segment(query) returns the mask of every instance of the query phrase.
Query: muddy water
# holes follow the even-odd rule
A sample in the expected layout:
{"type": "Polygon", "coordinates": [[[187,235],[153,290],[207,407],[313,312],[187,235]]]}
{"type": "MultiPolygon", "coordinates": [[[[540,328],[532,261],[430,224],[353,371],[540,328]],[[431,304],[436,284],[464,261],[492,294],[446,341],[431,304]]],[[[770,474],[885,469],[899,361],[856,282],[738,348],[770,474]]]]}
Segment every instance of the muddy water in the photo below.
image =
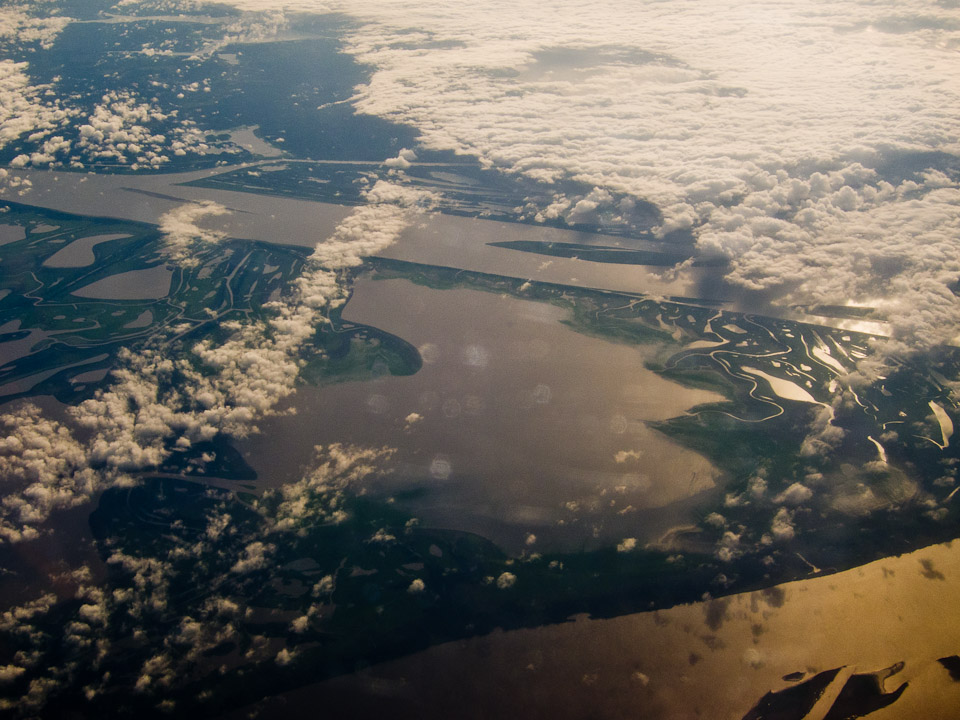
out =
{"type": "Polygon", "coordinates": [[[0,224],[0,246],[23,240],[26,236],[24,228],[18,225],[0,224]]]}
{"type": "MultiPolygon", "coordinates": [[[[538,281],[632,292],[689,297],[697,292],[698,285],[706,274],[716,274],[716,268],[691,268],[681,273],[672,273],[666,268],[591,262],[573,258],[550,257],[491,245],[496,242],[519,241],[558,242],[588,244],[597,243],[597,236],[575,231],[449,215],[434,214],[406,230],[397,242],[381,252],[381,256],[405,261],[444,266],[538,281]]],[[[600,241],[610,245],[610,237],[600,241]]]]}
{"type": "Polygon", "coordinates": [[[169,294],[173,271],[163,264],[151,268],[135,270],[119,273],[96,281],[73,292],[77,297],[116,300],[136,300],[157,299],[165,297],[169,294]]]}
{"type": "Polygon", "coordinates": [[[439,645],[412,656],[280,696],[258,710],[265,717],[306,718],[318,699],[339,718],[514,718],[672,720],[741,720],[766,693],[794,686],[820,672],[841,669],[807,718],[823,718],[851,673],[868,674],[903,663],[902,669],[882,682],[888,694],[905,682],[909,684],[896,703],[868,715],[873,720],[921,720],[956,717],[960,701],[960,685],[937,659],[960,654],[960,626],[955,620],[955,599],[960,589],[960,547],[956,543],[929,547],[904,556],[889,558],[838,574],[785,584],[763,591],[606,620],[585,619],[535,629],[493,633],[485,637],[439,645]]]}
{"type": "Polygon", "coordinates": [[[424,486],[430,491],[410,507],[427,524],[472,530],[514,547],[531,531],[539,538],[537,550],[554,543],[608,542],[626,537],[653,539],[687,516],[689,499],[713,487],[717,472],[704,458],[677,445],[646,426],[644,422],[677,416],[696,404],[718,400],[720,396],[667,382],[644,368],[645,354],[659,349],[614,344],[580,334],[561,324],[567,313],[558,307],[470,290],[432,290],[401,280],[378,281],[360,279],[343,316],[350,321],[372,325],[407,340],[419,348],[425,365],[411,377],[384,376],[370,381],[299,390],[295,400],[297,415],[263,423],[263,433],[245,446],[256,469],[270,468],[269,485],[294,478],[314,445],[338,441],[398,448],[393,472],[384,487],[390,490],[424,486]]]}
{"type": "MultiPolygon", "coordinates": [[[[66,212],[138,221],[156,224],[164,214],[185,204],[212,200],[232,210],[229,214],[203,219],[199,224],[234,238],[312,247],[330,237],[341,220],[352,212],[354,208],[325,203],[240,192],[185,186],[181,184],[236,168],[222,168],[181,174],[120,176],[42,171],[17,171],[17,176],[29,179],[34,187],[21,198],[15,190],[0,188],[0,198],[66,212]]],[[[674,277],[663,268],[590,262],[566,258],[551,258],[489,245],[493,242],[521,240],[584,243],[598,242],[586,234],[574,231],[431,213],[420,216],[382,256],[412,262],[441,265],[520,278],[623,291],[682,296],[693,293],[706,274],[716,273],[716,269],[692,268],[674,277]]]]}
{"type": "Polygon", "coordinates": [[[130,235],[120,233],[90,236],[77,239],[59,250],[43,262],[44,266],[54,268],[70,268],[81,267],[93,264],[96,259],[92,248],[101,243],[116,239],[126,238],[130,235]]]}

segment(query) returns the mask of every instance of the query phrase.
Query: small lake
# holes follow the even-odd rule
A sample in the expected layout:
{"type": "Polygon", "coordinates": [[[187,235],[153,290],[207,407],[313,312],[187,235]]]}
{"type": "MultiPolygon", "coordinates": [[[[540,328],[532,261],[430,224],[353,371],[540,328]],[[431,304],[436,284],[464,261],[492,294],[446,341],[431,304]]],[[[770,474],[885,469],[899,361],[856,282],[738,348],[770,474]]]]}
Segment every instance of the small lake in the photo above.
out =
{"type": "Polygon", "coordinates": [[[86,298],[116,300],[142,300],[163,298],[169,294],[173,271],[164,265],[158,265],[153,267],[119,273],[96,281],[73,292],[76,296],[86,298]]]}
{"type": "Polygon", "coordinates": [[[54,268],[72,268],[88,266],[94,263],[96,259],[93,250],[96,245],[108,241],[131,237],[127,234],[120,233],[90,236],[77,239],[59,250],[43,262],[44,266],[54,268]]]}

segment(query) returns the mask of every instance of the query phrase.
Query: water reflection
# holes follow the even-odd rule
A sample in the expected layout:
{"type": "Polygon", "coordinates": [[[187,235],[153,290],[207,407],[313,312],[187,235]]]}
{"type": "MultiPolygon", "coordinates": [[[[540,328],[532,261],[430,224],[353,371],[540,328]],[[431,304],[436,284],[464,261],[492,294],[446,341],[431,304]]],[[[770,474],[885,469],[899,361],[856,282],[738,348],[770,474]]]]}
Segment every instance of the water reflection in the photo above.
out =
{"type": "Polygon", "coordinates": [[[506,632],[446,644],[285,695],[262,707],[262,717],[272,717],[281,706],[285,717],[302,718],[318,696],[337,717],[354,719],[379,717],[410,718],[629,718],[640,720],[779,717],[799,720],[863,716],[909,720],[955,717],[960,701],[960,624],[930,622],[931,618],[953,618],[953,599],[960,590],[960,546],[953,544],[935,546],[826,577],[818,577],[721,599],[611,619],[577,617],[564,624],[506,632]],[[944,577],[936,583],[920,580],[926,564],[940,568],[944,577]]]}
{"type": "Polygon", "coordinates": [[[426,487],[426,494],[401,500],[427,524],[475,531],[508,547],[521,547],[529,531],[541,538],[540,546],[614,542],[627,535],[653,541],[673,525],[689,521],[689,501],[713,486],[718,472],[701,456],[678,446],[646,426],[645,422],[677,416],[696,404],[718,400],[720,396],[670,383],[644,368],[645,357],[662,348],[620,345],[576,333],[561,323],[567,312],[557,307],[468,289],[434,290],[402,280],[359,279],[343,315],[347,321],[371,325],[402,338],[420,348],[425,362],[418,374],[407,377],[380,376],[368,381],[299,390],[295,402],[297,414],[265,422],[262,435],[245,443],[248,458],[269,485],[294,479],[313,445],[337,441],[398,448],[394,472],[376,488],[385,493],[426,487]]]}

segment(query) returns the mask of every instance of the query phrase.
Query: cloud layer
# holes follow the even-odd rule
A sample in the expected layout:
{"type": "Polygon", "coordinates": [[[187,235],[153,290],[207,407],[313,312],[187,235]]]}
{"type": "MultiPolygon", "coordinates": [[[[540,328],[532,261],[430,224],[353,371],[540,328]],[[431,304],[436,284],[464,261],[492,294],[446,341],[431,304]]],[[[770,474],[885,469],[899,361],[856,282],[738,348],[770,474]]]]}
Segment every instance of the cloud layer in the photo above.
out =
{"type": "Polygon", "coordinates": [[[336,2],[232,0],[238,7],[347,12],[365,22],[349,30],[347,50],[377,70],[353,100],[359,111],[417,126],[426,146],[476,155],[485,164],[549,181],[572,178],[598,188],[589,198],[556,197],[541,215],[577,221],[624,195],[655,202],[666,214],[660,232],[693,227],[703,252],[732,259],[730,281],[740,287],[776,293],[784,303],[872,304],[893,323],[893,353],[956,339],[960,306],[947,286],[958,278],[956,255],[957,180],[923,163],[921,153],[960,154],[960,67],[956,62],[960,23],[956,9],[919,2],[746,3],[676,0],[667,3],[557,2],[550,7],[493,0],[466,5],[438,2],[336,2]],[[915,178],[886,171],[896,163],[920,164],[915,178]]]}

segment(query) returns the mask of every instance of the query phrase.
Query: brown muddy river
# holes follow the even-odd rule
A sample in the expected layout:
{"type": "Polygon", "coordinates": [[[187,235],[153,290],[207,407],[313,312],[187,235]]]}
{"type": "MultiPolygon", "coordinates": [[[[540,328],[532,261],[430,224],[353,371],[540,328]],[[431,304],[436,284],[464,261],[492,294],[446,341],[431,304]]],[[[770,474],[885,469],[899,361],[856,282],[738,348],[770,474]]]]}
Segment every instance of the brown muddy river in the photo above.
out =
{"type": "Polygon", "coordinates": [[[960,683],[940,660],[960,653],[960,631],[952,619],[960,583],[960,546],[949,543],[886,559],[837,574],[788,583],[765,590],[611,619],[578,618],[562,624],[504,632],[435,646],[419,653],[288,693],[259,708],[264,717],[312,718],[318,699],[335,717],[354,720],[388,717],[397,719],[460,718],[659,720],[740,720],[744,718],[781,718],[868,717],[872,720],[920,720],[955,718],[960,702],[960,683]],[[869,676],[885,694],[904,690],[895,702],[870,712],[869,697],[854,705],[855,715],[828,714],[853,676],[869,676]],[[837,673],[810,709],[802,706],[815,699],[801,692],[776,713],[749,715],[767,693],[801,687],[818,673],[837,673]]]}
{"type": "MultiPolygon", "coordinates": [[[[157,224],[163,214],[191,202],[214,201],[229,209],[228,214],[204,218],[198,225],[238,239],[312,247],[330,237],[341,220],[353,211],[352,207],[290,198],[188,186],[181,184],[230,170],[226,166],[213,170],[161,175],[119,176],[41,171],[19,171],[17,175],[31,181],[33,188],[22,198],[16,190],[0,188],[0,198],[82,215],[108,217],[157,224]]],[[[589,262],[571,258],[547,257],[491,246],[493,242],[517,240],[586,243],[596,242],[597,237],[568,230],[431,213],[425,214],[404,231],[399,240],[380,255],[405,261],[448,266],[527,279],[615,290],[682,296],[694,293],[698,283],[715,269],[693,267],[675,277],[663,273],[664,268],[589,262]]]]}

